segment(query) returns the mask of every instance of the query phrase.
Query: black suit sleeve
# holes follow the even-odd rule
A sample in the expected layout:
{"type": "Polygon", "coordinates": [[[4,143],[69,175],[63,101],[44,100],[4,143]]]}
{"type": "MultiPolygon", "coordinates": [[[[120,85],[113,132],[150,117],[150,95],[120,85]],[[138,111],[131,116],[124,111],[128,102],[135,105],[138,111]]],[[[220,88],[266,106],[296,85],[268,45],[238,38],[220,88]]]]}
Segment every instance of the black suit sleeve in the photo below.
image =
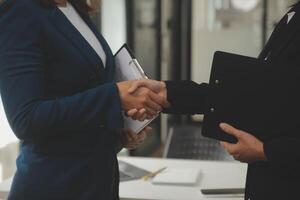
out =
{"type": "Polygon", "coordinates": [[[268,161],[272,164],[275,165],[280,165],[288,163],[298,163],[300,160],[300,153],[299,149],[300,143],[300,138],[298,137],[294,137],[280,136],[282,137],[275,138],[271,140],[264,143],[264,151],[268,161]]]}
{"type": "Polygon", "coordinates": [[[163,110],[165,111],[162,111],[169,114],[203,114],[204,112],[205,99],[209,89],[209,85],[205,83],[199,84],[196,83],[192,81],[166,81],[167,93],[167,98],[171,105],[171,107],[163,110]]]}

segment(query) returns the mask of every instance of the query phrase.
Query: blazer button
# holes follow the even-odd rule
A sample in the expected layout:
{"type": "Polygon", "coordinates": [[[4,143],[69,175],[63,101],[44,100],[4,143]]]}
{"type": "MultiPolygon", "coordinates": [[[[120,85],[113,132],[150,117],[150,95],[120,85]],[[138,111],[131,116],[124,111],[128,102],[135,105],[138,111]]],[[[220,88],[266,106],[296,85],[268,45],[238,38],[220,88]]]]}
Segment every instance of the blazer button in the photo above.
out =
{"type": "Polygon", "coordinates": [[[219,84],[221,82],[219,80],[215,80],[215,84],[219,84]]]}
{"type": "Polygon", "coordinates": [[[214,108],[210,108],[210,112],[212,113],[216,111],[215,110],[214,108]]]}

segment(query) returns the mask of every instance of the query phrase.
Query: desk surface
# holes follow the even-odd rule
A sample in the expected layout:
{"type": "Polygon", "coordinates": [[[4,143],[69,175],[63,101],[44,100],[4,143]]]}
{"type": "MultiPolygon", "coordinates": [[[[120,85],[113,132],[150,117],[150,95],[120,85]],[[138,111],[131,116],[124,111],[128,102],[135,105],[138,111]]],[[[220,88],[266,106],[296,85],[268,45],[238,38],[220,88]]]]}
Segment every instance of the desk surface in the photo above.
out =
{"type": "Polygon", "coordinates": [[[120,187],[120,196],[122,200],[205,200],[209,199],[218,200],[226,200],[231,199],[238,200],[242,200],[243,196],[239,195],[235,196],[214,196],[214,198],[202,195],[200,189],[205,182],[205,184],[218,183],[215,185],[226,186],[228,182],[232,186],[240,187],[245,185],[245,181],[247,168],[247,165],[235,162],[200,161],[169,159],[138,158],[128,157],[120,157],[119,159],[149,171],[155,171],[163,167],[192,167],[199,168],[201,172],[200,180],[198,185],[190,187],[180,186],[171,186],[153,185],[150,181],[146,182],[142,180],[131,181],[127,182],[121,182],[120,187]]]}
{"type": "MultiPolygon", "coordinates": [[[[200,161],[183,160],[173,159],[160,159],[146,158],[120,157],[119,159],[149,171],[155,171],[160,168],[165,167],[195,167],[201,169],[201,177],[198,185],[190,187],[180,186],[164,186],[154,185],[149,181],[138,180],[125,182],[120,183],[120,194],[121,200],[205,200],[209,199],[216,200],[241,200],[244,198],[240,196],[232,196],[228,197],[222,196],[209,197],[202,195],[200,189],[203,183],[214,182],[223,185],[229,182],[233,185],[240,186],[245,184],[247,165],[239,163],[233,162],[200,161]]],[[[9,191],[12,178],[0,184],[0,199],[7,197],[8,191],[9,191]]]]}

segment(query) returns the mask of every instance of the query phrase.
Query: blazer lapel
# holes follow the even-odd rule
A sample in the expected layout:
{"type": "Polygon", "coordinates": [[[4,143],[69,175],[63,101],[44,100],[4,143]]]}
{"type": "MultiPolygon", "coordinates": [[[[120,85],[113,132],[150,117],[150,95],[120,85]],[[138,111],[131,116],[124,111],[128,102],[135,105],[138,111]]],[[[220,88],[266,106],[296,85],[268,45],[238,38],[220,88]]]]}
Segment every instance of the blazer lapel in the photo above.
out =
{"type": "Polygon", "coordinates": [[[287,15],[285,18],[284,22],[285,24],[279,27],[277,32],[276,35],[272,41],[271,39],[269,43],[273,43],[272,44],[269,49],[272,58],[276,58],[277,56],[281,54],[281,53],[290,43],[294,37],[296,33],[298,33],[300,26],[299,28],[300,22],[300,12],[299,5],[294,6],[289,12],[294,11],[296,12],[296,13],[292,20],[287,24],[287,15]]]}
{"type": "Polygon", "coordinates": [[[100,71],[104,72],[104,70],[103,65],[101,60],[97,54],[83,37],[81,34],[72,24],[58,8],[54,8],[50,15],[51,20],[58,30],[59,30],[70,40],[73,44],[89,62],[92,69],[97,73],[100,71]]]}
{"type": "MultiPolygon", "coordinates": [[[[285,28],[285,29],[281,35],[280,34],[278,41],[277,39],[277,44],[274,45],[275,47],[271,49],[275,49],[271,52],[271,56],[274,58],[281,54],[281,53],[290,43],[294,37],[294,35],[298,33],[299,29],[300,21],[300,13],[296,13],[296,14],[294,17],[285,28]]],[[[298,12],[300,12],[299,10],[298,12]]]]}
{"type": "Polygon", "coordinates": [[[271,47],[275,40],[279,34],[280,30],[282,30],[286,19],[286,16],[284,16],[279,22],[276,26],[267,42],[265,46],[259,55],[258,58],[265,59],[263,58],[267,57],[270,52],[271,47]]]}
{"type": "MultiPolygon", "coordinates": [[[[114,61],[114,57],[108,44],[104,38],[100,33],[95,25],[92,21],[89,15],[84,12],[73,3],[74,0],[70,0],[70,2],[77,11],[78,12],[97,38],[100,43],[101,43],[102,47],[105,52],[106,56],[105,77],[104,78],[105,82],[109,82],[114,80],[114,74],[115,68],[114,61]]],[[[103,62],[102,65],[104,66],[103,62]]]]}
{"type": "Polygon", "coordinates": [[[100,42],[105,53],[107,58],[105,70],[105,78],[106,82],[108,81],[112,81],[114,78],[114,72],[115,68],[114,63],[114,57],[108,44],[104,38],[97,29],[97,28],[90,18],[89,16],[83,15],[83,18],[84,20],[93,32],[97,38],[100,42]]]}

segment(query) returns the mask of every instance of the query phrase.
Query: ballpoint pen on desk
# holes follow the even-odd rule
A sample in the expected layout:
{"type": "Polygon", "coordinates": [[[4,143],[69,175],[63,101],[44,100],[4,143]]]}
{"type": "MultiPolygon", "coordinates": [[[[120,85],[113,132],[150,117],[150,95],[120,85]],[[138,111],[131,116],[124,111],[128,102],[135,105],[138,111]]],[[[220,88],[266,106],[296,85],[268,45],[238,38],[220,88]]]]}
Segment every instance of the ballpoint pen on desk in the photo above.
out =
{"type": "Polygon", "coordinates": [[[143,180],[146,181],[151,178],[155,177],[156,175],[160,173],[166,169],[168,168],[166,167],[164,167],[154,172],[148,174],[142,177],[143,180]]]}

